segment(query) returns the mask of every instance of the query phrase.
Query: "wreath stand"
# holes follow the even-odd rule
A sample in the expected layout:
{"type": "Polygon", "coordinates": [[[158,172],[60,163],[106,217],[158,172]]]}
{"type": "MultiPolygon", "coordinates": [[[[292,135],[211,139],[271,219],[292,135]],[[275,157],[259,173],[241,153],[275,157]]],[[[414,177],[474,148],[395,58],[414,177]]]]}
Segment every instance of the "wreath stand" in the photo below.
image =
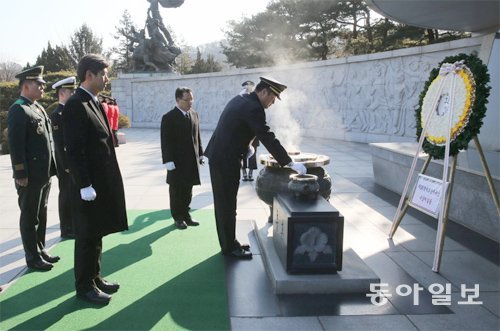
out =
{"type": "MultiPolygon", "coordinates": [[[[439,272],[448,218],[448,212],[450,207],[453,184],[457,163],[458,155],[451,156],[451,168],[448,175],[450,160],[450,134],[446,134],[445,154],[441,186],[441,193],[439,196],[439,206],[440,210],[438,215],[429,213],[422,209],[412,203],[413,197],[415,190],[412,193],[409,199],[405,198],[414,172],[427,131],[431,119],[432,111],[430,111],[425,120],[425,124],[420,137],[417,150],[413,160],[399,203],[388,238],[392,238],[409,207],[413,207],[438,219],[438,224],[435,247],[435,251],[432,271],[439,272]]],[[[480,157],[490,191],[495,203],[497,212],[500,216],[500,206],[497,193],[482,149],[476,134],[473,139],[480,157]]],[[[448,115],[448,133],[451,133],[452,121],[452,114],[454,99],[451,97],[448,115]]],[[[438,89],[438,93],[433,101],[431,109],[436,109],[437,104],[443,88],[443,80],[441,80],[438,89]]],[[[424,163],[419,175],[424,175],[433,156],[429,155],[424,163]]],[[[450,90],[452,97],[455,89],[456,73],[452,71],[447,74],[453,74],[450,90]]]]}

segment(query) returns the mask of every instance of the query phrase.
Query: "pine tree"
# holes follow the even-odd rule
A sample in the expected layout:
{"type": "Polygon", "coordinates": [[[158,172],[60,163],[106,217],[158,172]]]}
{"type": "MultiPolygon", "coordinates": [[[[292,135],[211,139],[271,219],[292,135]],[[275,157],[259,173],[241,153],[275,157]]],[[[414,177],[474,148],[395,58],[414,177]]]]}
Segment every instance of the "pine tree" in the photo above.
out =
{"type": "Polygon", "coordinates": [[[84,55],[92,53],[101,54],[103,53],[103,42],[102,38],[95,35],[89,27],[84,23],[74,34],[70,39],[69,51],[73,60],[77,63],[84,55]]]}
{"type": "Polygon", "coordinates": [[[119,55],[114,64],[114,69],[120,69],[126,71],[130,70],[132,67],[132,51],[131,42],[128,37],[132,36],[134,30],[137,31],[138,30],[134,23],[128,10],[125,9],[119,22],[120,24],[119,26],[115,26],[116,33],[113,37],[118,41],[118,46],[112,48],[111,50],[112,54],[119,55]]]}

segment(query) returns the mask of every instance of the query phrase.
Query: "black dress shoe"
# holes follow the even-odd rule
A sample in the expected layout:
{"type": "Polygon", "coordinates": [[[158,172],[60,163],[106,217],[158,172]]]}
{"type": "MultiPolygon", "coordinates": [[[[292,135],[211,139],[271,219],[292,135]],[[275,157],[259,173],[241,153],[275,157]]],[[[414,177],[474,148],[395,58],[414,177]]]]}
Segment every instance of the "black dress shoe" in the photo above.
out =
{"type": "Polygon", "coordinates": [[[244,250],[245,249],[239,248],[229,252],[223,253],[224,255],[235,258],[240,259],[252,259],[252,253],[244,250]]]}
{"type": "Polygon", "coordinates": [[[50,263],[55,263],[59,261],[60,259],[60,257],[58,256],[52,256],[45,252],[41,252],[42,259],[50,263]]]}
{"type": "Polygon", "coordinates": [[[95,283],[98,289],[107,294],[111,294],[117,292],[120,287],[119,283],[117,283],[109,282],[103,279],[97,279],[96,278],[95,283]]]}
{"type": "Polygon", "coordinates": [[[185,221],[181,220],[177,220],[176,222],[175,220],[175,225],[177,228],[182,230],[187,228],[187,225],[185,221]]]}
{"type": "Polygon", "coordinates": [[[78,292],[77,293],[77,297],[78,297],[86,301],[96,304],[103,305],[107,305],[110,301],[112,297],[108,294],[107,294],[96,288],[94,288],[89,291],[84,293],[78,292]]]}
{"type": "Polygon", "coordinates": [[[27,264],[28,268],[43,271],[48,271],[52,269],[53,268],[53,264],[50,263],[43,260],[37,260],[39,261],[29,262],[27,264]]]}
{"type": "Polygon", "coordinates": [[[238,240],[235,240],[235,246],[236,248],[240,248],[246,251],[250,251],[250,245],[248,244],[240,244],[238,240]]]}
{"type": "Polygon", "coordinates": [[[200,223],[196,221],[189,218],[190,219],[186,219],[185,223],[189,226],[198,226],[199,224],[200,223]]]}

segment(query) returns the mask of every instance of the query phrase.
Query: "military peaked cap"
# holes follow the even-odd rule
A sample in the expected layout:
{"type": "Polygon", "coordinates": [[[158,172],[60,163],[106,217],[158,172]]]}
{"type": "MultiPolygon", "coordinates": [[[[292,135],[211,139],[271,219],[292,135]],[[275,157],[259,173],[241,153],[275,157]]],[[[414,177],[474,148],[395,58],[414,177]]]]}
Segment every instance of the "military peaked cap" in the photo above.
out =
{"type": "Polygon", "coordinates": [[[262,82],[266,84],[269,88],[277,97],[277,98],[281,100],[280,95],[280,93],[284,91],[287,87],[287,86],[270,77],[259,77],[261,81],[262,82]]]}
{"type": "Polygon", "coordinates": [[[15,76],[15,78],[19,79],[20,81],[29,80],[34,80],[44,84],[46,83],[43,79],[43,74],[44,66],[38,66],[34,67],[28,68],[23,71],[15,76]]]}
{"type": "Polygon", "coordinates": [[[72,77],[70,77],[60,80],[52,85],[53,90],[54,89],[61,88],[75,89],[76,87],[76,79],[73,75],[72,77]]]}

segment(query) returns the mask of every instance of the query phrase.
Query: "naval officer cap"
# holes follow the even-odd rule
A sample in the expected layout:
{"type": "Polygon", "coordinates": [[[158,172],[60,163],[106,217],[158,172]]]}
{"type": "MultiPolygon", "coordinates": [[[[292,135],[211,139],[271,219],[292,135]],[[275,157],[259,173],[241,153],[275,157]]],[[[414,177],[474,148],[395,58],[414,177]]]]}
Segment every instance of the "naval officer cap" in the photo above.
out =
{"type": "Polygon", "coordinates": [[[38,66],[34,67],[28,68],[23,71],[15,76],[15,78],[19,79],[21,82],[27,80],[33,80],[39,82],[43,84],[47,84],[46,83],[43,79],[43,74],[44,66],[38,66]]]}
{"type": "Polygon", "coordinates": [[[266,77],[259,77],[261,81],[262,82],[269,87],[270,90],[276,95],[279,100],[281,100],[280,95],[280,93],[284,91],[287,87],[287,86],[281,83],[275,79],[274,78],[266,77]]]}
{"type": "Polygon", "coordinates": [[[61,88],[75,89],[76,87],[76,79],[73,75],[72,77],[70,77],[60,80],[52,85],[53,90],[54,89],[61,88]]]}

